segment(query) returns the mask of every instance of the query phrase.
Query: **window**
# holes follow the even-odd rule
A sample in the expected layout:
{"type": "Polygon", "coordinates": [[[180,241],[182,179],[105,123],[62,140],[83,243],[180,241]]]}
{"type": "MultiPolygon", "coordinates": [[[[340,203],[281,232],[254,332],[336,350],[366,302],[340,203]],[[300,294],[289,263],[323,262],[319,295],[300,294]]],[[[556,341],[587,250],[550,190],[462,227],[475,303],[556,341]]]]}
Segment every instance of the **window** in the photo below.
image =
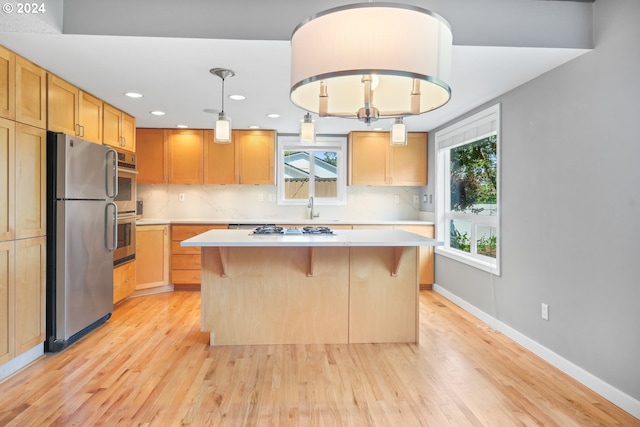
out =
{"type": "Polygon", "coordinates": [[[500,274],[499,265],[500,243],[499,210],[499,126],[500,106],[496,105],[436,133],[435,138],[437,157],[436,212],[437,222],[437,238],[444,242],[444,246],[436,249],[437,253],[450,257],[495,274],[500,274]]]}
{"type": "Polygon", "coordinates": [[[316,142],[312,144],[299,143],[299,136],[278,135],[278,183],[277,188],[279,204],[300,205],[308,203],[309,198],[313,196],[315,205],[346,204],[346,137],[316,137],[316,142]]]}

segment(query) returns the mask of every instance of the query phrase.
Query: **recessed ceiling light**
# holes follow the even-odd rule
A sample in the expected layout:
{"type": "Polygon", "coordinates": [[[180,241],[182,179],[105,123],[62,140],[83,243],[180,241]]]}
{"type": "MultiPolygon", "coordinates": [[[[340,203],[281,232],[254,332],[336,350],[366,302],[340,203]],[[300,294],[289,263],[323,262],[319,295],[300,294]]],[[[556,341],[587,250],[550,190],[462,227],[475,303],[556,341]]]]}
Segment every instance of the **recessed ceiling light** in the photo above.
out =
{"type": "Polygon", "coordinates": [[[245,96],[236,94],[234,95],[230,95],[229,98],[233,100],[245,100],[246,98],[245,96]]]}
{"type": "Polygon", "coordinates": [[[248,129],[258,129],[261,127],[257,125],[252,125],[248,127],[250,128],[248,129]]]}
{"type": "Polygon", "coordinates": [[[280,116],[279,114],[275,113],[274,113],[267,114],[267,117],[272,118],[279,118],[280,116]]]}
{"type": "Polygon", "coordinates": [[[134,92],[125,92],[124,95],[131,98],[142,98],[143,96],[142,94],[134,92]]]}
{"type": "Polygon", "coordinates": [[[188,126],[186,125],[178,125],[175,127],[180,128],[188,128],[188,126]]]}
{"type": "Polygon", "coordinates": [[[157,111],[157,110],[155,111],[151,111],[150,114],[158,116],[162,116],[166,114],[166,113],[162,111],[157,111]]]}
{"type": "Polygon", "coordinates": [[[384,128],[376,127],[378,128],[373,128],[373,131],[382,131],[383,129],[384,128]]]}

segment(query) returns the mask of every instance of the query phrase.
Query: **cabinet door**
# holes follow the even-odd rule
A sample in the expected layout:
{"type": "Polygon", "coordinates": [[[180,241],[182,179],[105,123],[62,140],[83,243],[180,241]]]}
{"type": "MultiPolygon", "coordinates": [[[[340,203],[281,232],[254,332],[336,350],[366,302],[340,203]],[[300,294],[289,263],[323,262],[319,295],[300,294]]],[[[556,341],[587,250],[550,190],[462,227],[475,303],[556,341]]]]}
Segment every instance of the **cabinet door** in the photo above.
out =
{"type": "Polygon", "coordinates": [[[349,135],[348,147],[349,157],[348,162],[349,166],[348,179],[348,185],[389,185],[389,164],[388,160],[390,145],[388,132],[351,132],[349,135]]]}
{"type": "Polygon", "coordinates": [[[46,135],[46,130],[20,124],[16,124],[16,138],[15,185],[17,197],[15,205],[16,239],[21,239],[46,235],[46,135]]]}
{"type": "Polygon", "coordinates": [[[121,147],[121,111],[110,105],[105,103],[103,107],[103,143],[115,147],[121,147]]]}
{"type": "Polygon", "coordinates": [[[79,101],[80,135],[83,139],[96,143],[102,144],[103,138],[103,101],[85,92],[79,91],[79,101]]]}
{"type": "Polygon", "coordinates": [[[43,342],[45,337],[45,279],[46,257],[46,237],[19,240],[15,241],[15,326],[16,356],[43,342]]]}
{"type": "Polygon", "coordinates": [[[43,129],[46,129],[46,71],[38,66],[19,56],[16,56],[16,97],[15,101],[16,109],[16,121],[43,129]]]}
{"type": "Polygon", "coordinates": [[[166,135],[166,131],[162,129],[144,128],[140,128],[136,130],[136,141],[137,167],[138,175],[137,180],[138,184],[162,184],[167,182],[167,152],[166,154],[167,147],[165,141],[166,135]]]}
{"type": "Polygon", "coordinates": [[[15,119],[15,54],[4,47],[0,46],[0,117],[11,119],[15,119]]]}
{"type": "Polygon", "coordinates": [[[272,130],[240,130],[234,135],[236,148],[236,168],[239,178],[239,184],[275,184],[275,146],[276,132],[272,130]]]}
{"type": "Polygon", "coordinates": [[[0,241],[6,241],[15,239],[15,144],[15,122],[7,119],[0,118],[0,241]]]}
{"type": "Polygon", "coordinates": [[[129,151],[134,152],[136,151],[136,135],[135,118],[123,112],[121,114],[121,130],[122,148],[129,151]]]}
{"type": "Polygon", "coordinates": [[[79,127],[79,91],[76,87],[52,74],[47,74],[47,129],[51,131],[64,133],[70,135],[80,136],[81,134],[79,127]]]}
{"type": "Polygon", "coordinates": [[[159,286],[163,286],[169,283],[169,225],[146,225],[136,227],[136,289],[145,289],[159,286]]]}
{"type": "Polygon", "coordinates": [[[127,298],[134,292],[136,280],[135,275],[136,273],[135,260],[118,266],[113,269],[113,281],[114,285],[113,300],[114,304],[115,304],[127,298]]]}
{"type": "Polygon", "coordinates": [[[168,137],[169,169],[169,182],[175,184],[203,184],[203,130],[168,130],[168,137]]]}
{"type": "Polygon", "coordinates": [[[391,146],[390,167],[390,184],[397,186],[423,186],[427,184],[427,132],[413,132],[408,134],[408,141],[406,146],[391,146]]]}
{"type": "Polygon", "coordinates": [[[232,131],[232,143],[220,144],[214,142],[214,132],[211,130],[204,130],[204,136],[205,140],[204,145],[204,184],[234,184],[238,183],[239,178],[236,174],[235,163],[235,143],[237,131],[232,131]]]}
{"type": "Polygon", "coordinates": [[[14,242],[0,242],[0,365],[14,357],[14,321],[15,313],[14,294],[15,290],[14,253],[14,242]]]}

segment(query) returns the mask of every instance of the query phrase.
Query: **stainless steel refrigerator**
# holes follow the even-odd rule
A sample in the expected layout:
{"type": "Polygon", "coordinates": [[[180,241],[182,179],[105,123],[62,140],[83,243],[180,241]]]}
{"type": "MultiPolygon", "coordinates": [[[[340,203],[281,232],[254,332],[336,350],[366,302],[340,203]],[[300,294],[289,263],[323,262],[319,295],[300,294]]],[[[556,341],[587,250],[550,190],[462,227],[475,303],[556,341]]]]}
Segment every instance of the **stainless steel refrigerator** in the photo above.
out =
{"type": "Polygon", "coordinates": [[[47,252],[46,331],[45,352],[58,352],[109,319],[113,310],[113,251],[117,244],[117,209],[112,199],[117,193],[117,154],[113,149],[64,134],[49,132],[47,138],[47,252]]]}

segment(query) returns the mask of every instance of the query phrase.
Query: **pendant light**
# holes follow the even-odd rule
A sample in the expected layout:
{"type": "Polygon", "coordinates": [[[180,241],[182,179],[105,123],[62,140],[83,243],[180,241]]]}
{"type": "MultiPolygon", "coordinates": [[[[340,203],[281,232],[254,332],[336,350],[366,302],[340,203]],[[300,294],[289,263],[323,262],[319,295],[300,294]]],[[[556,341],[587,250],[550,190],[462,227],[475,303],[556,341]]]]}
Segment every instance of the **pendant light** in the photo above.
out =
{"type": "Polygon", "coordinates": [[[235,72],[231,70],[223,68],[213,68],[209,71],[222,79],[222,106],[215,124],[214,141],[216,143],[230,143],[232,139],[232,131],[231,118],[225,116],[224,109],[224,83],[226,78],[234,76],[235,72]]]}
{"type": "Polygon", "coordinates": [[[300,131],[300,142],[315,142],[315,131],[314,126],[311,115],[308,111],[304,116],[300,131]]]}
{"type": "Polygon", "coordinates": [[[392,125],[390,133],[390,145],[407,145],[408,141],[407,140],[407,131],[402,117],[397,117],[399,118],[395,118],[394,124],[392,125]]]}
{"type": "Polygon", "coordinates": [[[291,40],[291,76],[290,99],[296,106],[323,117],[327,116],[356,118],[368,124],[379,119],[422,114],[440,107],[448,102],[451,96],[450,82],[452,47],[452,33],[449,23],[437,14],[416,6],[376,2],[352,4],[327,10],[305,20],[294,30],[291,40]]]}

